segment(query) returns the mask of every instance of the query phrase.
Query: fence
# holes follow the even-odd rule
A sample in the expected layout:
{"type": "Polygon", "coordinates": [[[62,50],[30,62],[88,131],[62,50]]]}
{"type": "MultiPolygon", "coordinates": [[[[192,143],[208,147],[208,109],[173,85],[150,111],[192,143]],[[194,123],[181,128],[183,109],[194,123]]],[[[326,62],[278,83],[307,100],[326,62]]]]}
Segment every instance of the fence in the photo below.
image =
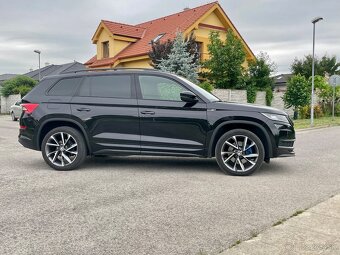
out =
{"type": "Polygon", "coordinates": [[[11,95],[7,97],[1,96],[0,101],[1,101],[1,105],[0,110],[1,114],[9,113],[10,109],[10,107],[18,101],[21,100],[21,95],[19,94],[15,95],[11,95]]]}
{"type": "MultiPolygon", "coordinates": [[[[234,102],[241,103],[247,103],[247,95],[246,90],[242,90],[220,89],[214,89],[212,93],[224,101],[234,102]]],[[[293,115],[293,110],[291,109],[286,109],[284,106],[284,102],[282,98],[284,94],[284,92],[280,92],[274,91],[273,94],[273,98],[271,106],[278,109],[282,110],[286,112],[290,115],[293,115]]],[[[265,94],[267,94],[263,91],[258,91],[256,97],[255,104],[264,105],[266,105],[265,94]]]]}
{"type": "MultiPolygon", "coordinates": [[[[242,90],[220,89],[213,89],[213,93],[222,100],[225,101],[243,103],[247,103],[247,95],[246,90],[242,90]]],[[[275,108],[283,110],[292,116],[293,112],[292,109],[286,109],[284,106],[284,102],[282,98],[285,92],[281,92],[273,91],[273,98],[271,106],[275,108]]],[[[20,100],[22,96],[18,95],[10,95],[9,97],[5,97],[1,96],[1,114],[8,113],[11,105],[15,104],[15,102],[20,100]]],[[[258,91],[256,97],[255,104],[266,105],[265,92],[261,91],[258,91]]]]}

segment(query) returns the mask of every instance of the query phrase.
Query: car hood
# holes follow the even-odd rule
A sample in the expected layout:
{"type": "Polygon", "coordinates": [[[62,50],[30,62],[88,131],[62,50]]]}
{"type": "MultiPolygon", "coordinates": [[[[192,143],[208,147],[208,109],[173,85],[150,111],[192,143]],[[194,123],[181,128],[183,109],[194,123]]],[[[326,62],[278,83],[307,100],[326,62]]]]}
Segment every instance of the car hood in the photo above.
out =
{"type": "Polygon", "coordinates": [[[220,102],[212,102],[210,105],[211,108],[214,108],[218,110],[222,110],[241,111],[256,112],[271,113],[276,114],[287,115],[287,113],[281,110],[271,107],[260,105],[252,104],[240,103],[228,102],[224,102],[218,101],[220,102]]]}

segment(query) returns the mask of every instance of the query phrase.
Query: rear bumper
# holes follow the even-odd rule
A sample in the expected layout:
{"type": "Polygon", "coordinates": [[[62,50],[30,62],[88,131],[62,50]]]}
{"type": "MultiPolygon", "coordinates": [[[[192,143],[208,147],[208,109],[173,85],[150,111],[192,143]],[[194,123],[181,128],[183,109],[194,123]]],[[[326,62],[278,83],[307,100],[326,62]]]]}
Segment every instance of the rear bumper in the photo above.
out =
{"type": "Polygon", "coordinates": [[[22,134],[19,134],[18,139],[19,143],[23,145],[24,147],[34,150],[38,150],[34,144],[33,140],[30,138],[22,134]]]}

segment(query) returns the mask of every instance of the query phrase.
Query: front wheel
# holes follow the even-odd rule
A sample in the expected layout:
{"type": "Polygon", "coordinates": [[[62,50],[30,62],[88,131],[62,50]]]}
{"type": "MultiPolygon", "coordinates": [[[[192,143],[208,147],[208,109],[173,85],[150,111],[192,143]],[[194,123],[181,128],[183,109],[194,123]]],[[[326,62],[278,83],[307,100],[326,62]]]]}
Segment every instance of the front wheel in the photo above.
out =
{"type": "Polygon", "coordinates": [[[86,146],[83,135],[77,130],[71,127],[63,126],[54,129],[47,133],[44,138],[41,146],[43,158],[48,165],[57,170],[72,170],[74,169],[83,163],[86,157],[86,146]]]}
{"type": "Polygon", "coordinates": [[[257,170],[262,165],[264,158],[265,154],[264,147],[260,139],[253,133],[247,130],[243,129],[237,129],[226,132],[218,141],[215,150],[215,156],[218,164],[222,171],[228,174],[242,176],[251,174],[257,170]]]}

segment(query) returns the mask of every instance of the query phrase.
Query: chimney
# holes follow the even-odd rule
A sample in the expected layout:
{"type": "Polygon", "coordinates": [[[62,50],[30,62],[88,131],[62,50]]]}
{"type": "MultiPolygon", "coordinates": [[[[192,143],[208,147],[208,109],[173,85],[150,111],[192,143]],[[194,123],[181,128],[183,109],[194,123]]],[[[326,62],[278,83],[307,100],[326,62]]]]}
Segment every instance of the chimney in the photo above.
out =
{"type": "Polygon", "coordinates": [[[185,11],[190,10],[190,8],[188,7],[186,7],[182,10],[185,11]]]}
{"type": "Polygon", "coordinates": [[[51,64],[49,62],[45,62],[45,66],[49,66],[51,64]]]}

